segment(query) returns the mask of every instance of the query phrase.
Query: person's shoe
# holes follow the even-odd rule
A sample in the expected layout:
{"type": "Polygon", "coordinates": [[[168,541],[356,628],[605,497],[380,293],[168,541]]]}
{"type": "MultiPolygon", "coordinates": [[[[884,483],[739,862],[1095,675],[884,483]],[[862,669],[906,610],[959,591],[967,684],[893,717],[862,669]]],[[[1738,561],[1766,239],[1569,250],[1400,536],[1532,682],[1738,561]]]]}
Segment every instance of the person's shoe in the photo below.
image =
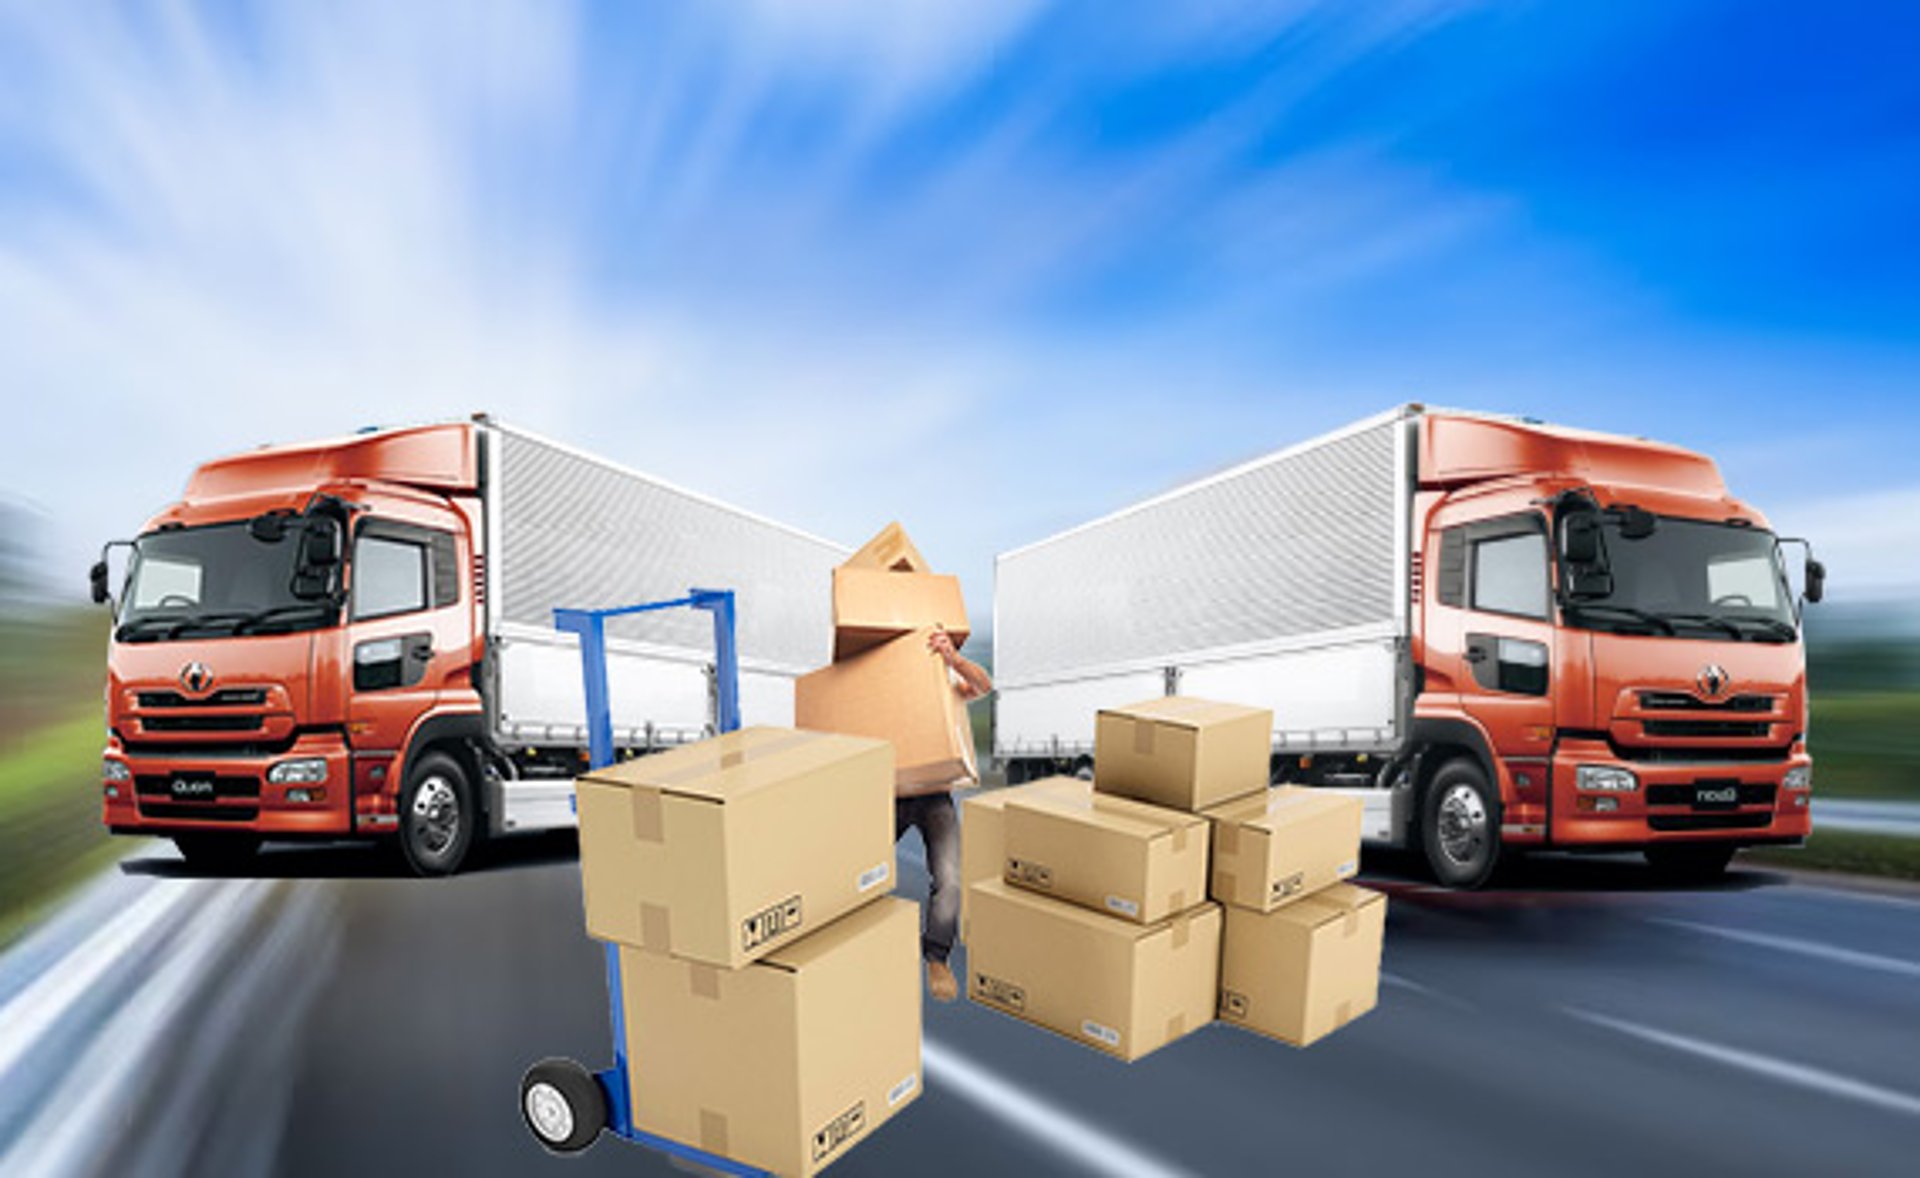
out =
{"type": "Polygon", "coordinates": [[[951,1003],[958,997],[958,985],[956,977],[948,965],[943,962],[928,960],[926,964],[926,975],[928,990],[935,1000],[942,1003],[951,1003]]]}

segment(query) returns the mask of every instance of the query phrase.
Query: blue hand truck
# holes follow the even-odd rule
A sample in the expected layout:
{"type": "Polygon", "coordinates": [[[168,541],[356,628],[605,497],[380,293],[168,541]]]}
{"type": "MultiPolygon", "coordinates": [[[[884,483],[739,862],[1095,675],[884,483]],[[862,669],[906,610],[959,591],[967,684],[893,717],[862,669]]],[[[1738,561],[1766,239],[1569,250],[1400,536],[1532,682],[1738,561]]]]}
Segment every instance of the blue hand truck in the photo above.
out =
{"type": "MultiPolygon", "coordinates": [[[[614,1062],[611,1067],[592,1073],[571,1059],[547,1059],[531,1067],[522,1080],[519,1106],[532,1135],[551,1151],[567,1154],[589,1146],[603,1130],[712,1172],[744,1178],[772,1178],[766,1171],[636,1128],[630,1104],[619,946],[604,945],[614,1062]]],[[[590,768],[612,765],[614,752],[606,667],[605,624],[608,618],[685,607],[708,611],[713,619],[715,655],[715,728],[720,733],[740,728],[734,592],[695,588],[686,597],[601,610],[554,609],[555,628],[579,636],[585,694],[590,768]]]]}

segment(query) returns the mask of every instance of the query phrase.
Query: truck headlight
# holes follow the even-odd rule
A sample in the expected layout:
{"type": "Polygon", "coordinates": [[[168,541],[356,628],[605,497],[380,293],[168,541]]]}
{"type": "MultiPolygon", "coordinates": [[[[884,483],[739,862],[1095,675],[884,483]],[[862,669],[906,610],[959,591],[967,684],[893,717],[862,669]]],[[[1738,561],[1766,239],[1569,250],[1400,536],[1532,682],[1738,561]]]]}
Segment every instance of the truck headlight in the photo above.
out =
{"type": "Polygon", "coordinates": [[[1788,769],[1782,780],[1782,790],[1810,790],[1812,783],[1812,769],[1810,765],[1798,765],[1788,769]]]}
{"type": "Polygon", "coordinates": [[[103,779],[108,782],[125,782],[131,780],[131,771],[125,762],[110,758],[103,758],[102,771],[103,779]]]}
{"type": "Polygon", "coordinates": [[[1576,782],[1577,789],[1584,791],[1615,792],[1632,792],[1638,789],[1638,780],[1631,771],[1615,766],[1582,765],[1577,767],[1576,782]]]}
{"type": "Polygon", "coordinates": [[[279,762],[271,767],[267,776],[269,782],[275,784],[309,784],[326,782],[328,774],[327,761],[323,758],[301,758],[279,762]]]}

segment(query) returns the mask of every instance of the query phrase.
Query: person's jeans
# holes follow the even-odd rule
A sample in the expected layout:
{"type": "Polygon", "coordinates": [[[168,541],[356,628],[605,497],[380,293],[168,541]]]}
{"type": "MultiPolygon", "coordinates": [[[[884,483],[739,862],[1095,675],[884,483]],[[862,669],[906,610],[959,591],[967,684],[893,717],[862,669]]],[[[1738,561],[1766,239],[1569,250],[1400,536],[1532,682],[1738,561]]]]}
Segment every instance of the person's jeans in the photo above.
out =
{"type": "Polygon", "coordinates": [[[911,827],[919,829],[924,843],[931,886],[923,922],[922,949],[925,959],[945,963],[955,942],[961,906],[961,852],[959,820],[952,794],[943,792],[896,799],[896,841],[911,827]]]}

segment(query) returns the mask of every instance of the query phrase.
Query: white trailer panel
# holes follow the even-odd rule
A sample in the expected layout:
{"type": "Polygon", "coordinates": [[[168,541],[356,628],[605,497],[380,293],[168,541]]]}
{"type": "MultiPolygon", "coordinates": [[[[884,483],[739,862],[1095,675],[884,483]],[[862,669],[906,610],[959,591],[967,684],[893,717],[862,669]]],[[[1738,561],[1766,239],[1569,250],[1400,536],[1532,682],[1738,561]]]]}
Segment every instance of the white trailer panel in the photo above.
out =
{"type": "Polygon", "coordinates": [[[1207,478],[997,558],[994,641],[998,684],[995,753],[1002,757],[1090,751],[1095,710],[1162,694],[1172,682],[1180,692],[1274,708],[1276,748],[1387,749],[1399,744],[1410,697],[1407,666],[1409,526],[1414,480],[1412,410],[1397,410],[1207,478]]]}
{"type": "MultiPolygon", "coordinates": [[[[486,599],[494,737],[506,744],[585,744],[585,712],[577,639],[552,628],[555,607],[597,609],[684,596],[690,588],[727,588],[736,594],[741,711],[745,723],[791,724],[793,679],[829,661],[831,642],[830,572],[851,550],[765,518],[724,505],[582,452],[497,423],[482,426],[483,479],[489,547],[486,599]]],[[[675,743],[701,737],[710,721],[711,615],[686,608],[609,620],[607,649],[610,709],[617,744],[675,743]]]]}

